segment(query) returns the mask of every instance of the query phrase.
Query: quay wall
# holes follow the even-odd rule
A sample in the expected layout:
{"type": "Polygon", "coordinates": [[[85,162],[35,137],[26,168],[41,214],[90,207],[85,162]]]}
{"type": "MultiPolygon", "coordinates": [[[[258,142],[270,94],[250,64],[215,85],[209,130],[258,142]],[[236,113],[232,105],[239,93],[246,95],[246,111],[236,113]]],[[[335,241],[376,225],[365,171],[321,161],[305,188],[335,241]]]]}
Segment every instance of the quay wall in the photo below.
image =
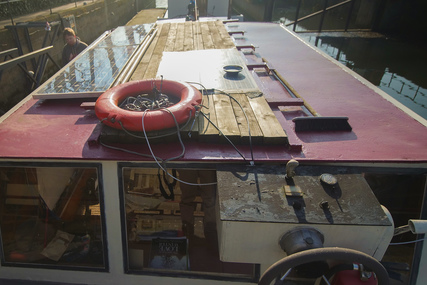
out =
{"type": "MultiPolygon", "coordinates": [[[[54,34],[54,26],[48,34],[48,44],[53,38],[53,48],[48,52],[56,63],[62,66],[61,60],[62,50],[65,43],[62,36],[63,24],[67,19],[71,19],[75,26],[77,34],[83,42],[89,44],[95,40],[103,33],[118,26],[124,25],[142,9],[147,8],[147,3],[152,2],[148,0],[97,0],[95,1],[87,1],[85,5],[80,6],[67,9],[59,9],[59,12],[53,12],[52,14],[48,11],[43,15],[30,19],[26,17],[25,22],[47,22],[57,21],[61,22],[58,32],[54,34]]],[[[33,84],[31,79],[23,72],[19,66],[15,66],[7,69],[0,73],[0,115],[8,110],[21,100],[31,93],[33,84]]],[[[33,50],[40,49],[47,33],[44,27],[28,28],[33,50]]],[[[8,50],[17,47],[16,42],[11,31],[5,27],[0,30],[0,51],[8,50]]],[[[58,67],[49,60],[43,78],[44,81],[58,71],[58,67]]],[[[25,37],[24,29],[19,29],[18,33],[22,46],[24,55],[30,51],[28,42],[25,37]]],[[[26,61],[25,68],[29,71],[34,71],[36,67],[30,61],[26,61]]],[[[14,58],[18,56],[17,52],[11,54],[14,58]]],[[[15,19],[15,23],[20,22],[19,19],[15,19]]],[[[5,61],[2,56],[0,62],[5,61]]]]}

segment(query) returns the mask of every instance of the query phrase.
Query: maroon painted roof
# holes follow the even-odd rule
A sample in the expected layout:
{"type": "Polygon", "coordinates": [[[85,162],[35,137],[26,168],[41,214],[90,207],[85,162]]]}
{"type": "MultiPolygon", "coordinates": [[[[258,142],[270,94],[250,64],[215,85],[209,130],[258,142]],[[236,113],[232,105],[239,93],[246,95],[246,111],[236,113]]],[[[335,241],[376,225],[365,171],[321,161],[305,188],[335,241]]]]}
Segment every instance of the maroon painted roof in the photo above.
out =
{"type": "MultiPolygon", "coordinates": [[[[277,117],[287,131],[292,144],[300,144],[303,150],[290,150],[288,146],[254,146],[255,161],[285,162],[291,158],[314,161],[373,162],[427,162],[427,128],[376,93],[353,76],[276,24],[242,23],[233,23],[239,30],[245,30],[244,38],[235,42],[243,41],[257,47],[256,52],[273,64],[276,69],[321,116],[347,116],[353,129],[351,132],[305,133],[294,134],[292,121],[286,120],[280,111],[275,111],[277,117]]],[[[109,149],[93,141],[97,133],[95,129],[99,121],[92,110],[84,110],[79,106],[88,99],[40,100],[29,99],[0,124],[0,156],[4,158],[69,159],[102,160],[148,160],[146,158],[116,150],[109,149]]],[[[241,157],[231,145],[202,143],[185,141],[186,151],[183,161],[242,161],[241,157]]],[[[176,142],[152,145],[154,153],[163,158],[173,157],[181,153],[180,143],[176,142]]],[[[146,145],[137,144],[117,145],[139,153],[150,154],[146,145]]],[[[250,148],[246,145],[238,145],[239,150],[250,160],[250,148]]],[[[281,96],[273,91],[264,95],[274,97],[281,96]]]]}

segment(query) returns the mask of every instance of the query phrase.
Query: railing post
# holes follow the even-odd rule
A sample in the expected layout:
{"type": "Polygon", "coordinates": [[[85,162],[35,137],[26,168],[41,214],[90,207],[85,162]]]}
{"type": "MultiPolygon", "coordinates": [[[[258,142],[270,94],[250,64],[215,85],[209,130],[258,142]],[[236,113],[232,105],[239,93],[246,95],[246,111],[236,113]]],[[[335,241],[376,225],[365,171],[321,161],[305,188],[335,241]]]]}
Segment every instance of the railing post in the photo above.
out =
{"type": "Polygon", "coordinates": [[[14,22],[12,14],[9,0],[7,0],[8,7],[9,11],[9,15],[11,20],[11,24],[14,25],[14,22]]]}
{"type": "Polygon", "coordinates": [[[228,12],[227,19],[231,19],[232,13],[232,0],[229,0],[228,12]]]}
{"type": "Polygon", "coordinates": [[[301,6],[301,2],[303,1],[299,0],[298,2],[298,6],[297,6],[295,19],[293,29],[294,33],[295,32],[297,23],[298,23],[299,11],[301,6]]]}
{"type": "Polygon", "coordinates": [[[320,20],[318,32],[320,33],[322,29],[324,19],[326,12],[328,1],[326,0],[324,0],[324,7],[323,11],[321,15],[321,20],[320,20]]]}
{"type": "Polygon", "coordinates": [[[264,17],[263,21],[266,22],[270,22],[272,21],[272,17],[274,5],[275,0],[267,0],[264,9],[264,17]]]}
{"type": "Polygon", "coordinates": [[[350,22],[352,13],[354,8],[354,4],[355,2],[356,1],[352,0],[350,6],[349,12],[347,18],[347,20],[345,28],[345,31],[346,33],[349,27],[350,22]]]}

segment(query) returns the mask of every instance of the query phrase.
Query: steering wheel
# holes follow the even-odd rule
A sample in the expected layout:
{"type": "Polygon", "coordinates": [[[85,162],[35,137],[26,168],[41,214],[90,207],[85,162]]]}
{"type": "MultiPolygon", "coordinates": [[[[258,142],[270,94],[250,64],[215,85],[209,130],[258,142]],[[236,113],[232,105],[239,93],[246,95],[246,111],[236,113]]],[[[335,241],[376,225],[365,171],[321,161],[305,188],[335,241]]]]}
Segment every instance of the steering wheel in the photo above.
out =
{"type": "Polygon", "coordinates": [[[257,285],[269,285],[278,276],[283,272],[287,272],[291,268],[307,263],[319,261],[324,261],[330,259],[339,260],[353,263],[353,262],[362,264],[374,272],[378,280],[378,285],[389,285],[389,277],[387,271],[381,263],[371,256],[359,251],[351,249],[334,247],[328,248],[318,248],[306,250],[292,254],[278,261],[272,265],[264,272],[257,285]]]}

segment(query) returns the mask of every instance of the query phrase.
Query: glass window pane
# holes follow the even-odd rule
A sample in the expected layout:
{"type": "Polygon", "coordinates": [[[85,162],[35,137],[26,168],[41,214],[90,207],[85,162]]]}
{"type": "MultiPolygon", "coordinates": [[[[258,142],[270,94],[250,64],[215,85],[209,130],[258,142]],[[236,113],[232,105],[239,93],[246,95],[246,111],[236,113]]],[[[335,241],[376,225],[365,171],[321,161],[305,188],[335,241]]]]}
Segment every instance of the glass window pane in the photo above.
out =
{"type": "Polygon", "coordinates": [[[216,171],[188,169],[169,170],[169,175],[164,175],[156,169],[128,167],[123,167],[122,175],[127,233],[128,264],[127,268],[128,272],[179,274],[184,276],[195,275],[205,278],[222,276],[222,278],[253,280],[255,273],[255,264],[222,262],[219,256],[218,237],[216,223],[216,171]],[[190,184],[178,182],[170,176],[175,177],[190,184]]]}
{"type": "Polygon", "coordinates": [[[31,265],[44,265],[65,267],[70,266],[104,268],[106,267],[101,216],[98,171],[97,167],[16,167],[0,166],[0,220],[2,248],[2,264],[24,263],[31,265]]]}

